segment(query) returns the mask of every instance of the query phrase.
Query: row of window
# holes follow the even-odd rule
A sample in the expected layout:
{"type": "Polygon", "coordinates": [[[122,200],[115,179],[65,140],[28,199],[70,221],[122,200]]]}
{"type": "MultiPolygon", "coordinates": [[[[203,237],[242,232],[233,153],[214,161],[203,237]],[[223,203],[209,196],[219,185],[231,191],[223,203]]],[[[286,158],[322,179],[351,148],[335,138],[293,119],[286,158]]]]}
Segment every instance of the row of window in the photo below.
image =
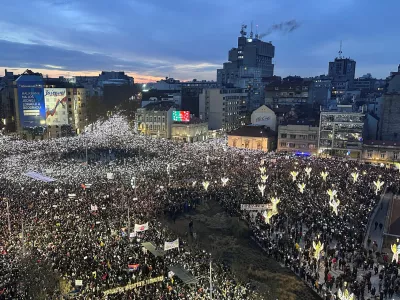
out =
{"type": "MultiPolygon", "coordinates": [[[[317,139],[317,135],[301,135],[289,134],[289,138],[291,139],[295,139],[310,140],[315,140],[317,139]]],[[[281,138],[288,138],[288,134],[281,134],[281,138]]]]}
{"type": "MultiPolygon", "coordinates": [[[[380,151],[379,156],[382,159],[389,158],[389,156],[386,151],[380,151]]],[[[399,158],[399,152],[393,152],[393,156],[392,156],[394,160],[400,159],[399,158]]],[[[372,158],[373,156],[373,151],[369,151],[371,150],[367,151],[367,156],[368,158],[372,158]]]]}
{"type": "Polygon", "coordinates": [[[162,116],[155,117],[157,116],[151,117],[153,116],[147,116],[144,118],[144,117],[139,115],[138,117],[138,121],[143,121],[143,119],[145,119],[145,122],[161,122],[162,119],[162,122],[165,122],[165,116],[160,117],[162,116]]]}
{"type": "Polygon", "coordinates": [[[280,145],[280,147],[284,148],[288,148],[305,149],[316,149],[316,145],[314,144],[299,144],[291,143],[281,142],[280,145]]]}

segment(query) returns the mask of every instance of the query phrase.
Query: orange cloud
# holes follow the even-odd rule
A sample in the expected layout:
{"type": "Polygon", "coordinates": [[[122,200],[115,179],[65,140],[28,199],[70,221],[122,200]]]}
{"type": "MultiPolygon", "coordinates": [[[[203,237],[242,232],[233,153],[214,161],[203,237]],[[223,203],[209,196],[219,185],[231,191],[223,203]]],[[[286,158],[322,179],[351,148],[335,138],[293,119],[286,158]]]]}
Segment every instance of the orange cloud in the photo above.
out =
{"type": "MultiPolygon", "coordinates": [[[[35,72],[43,73],[43,77],[47,75],[52,78],[57,78],[60,76],[68,77],[75,76],[98,76],[102,71],[76,71],[72,72],[67,70],[57,69],[40,69],[28,68],[35,72]]],[[[159,80],[164,79],[164,77],[157,77],[150,75],[146,75],[129,72],[124,72],[128,75],[134,78],[135,83],[140,83],[155,82],[159,80]]],[[[3,76],[5,73],[5,69],[14,73],[15,74],[20,74],[24,72],[27,68],[16,68],[0,66],[0,76],[3,76]]]]}

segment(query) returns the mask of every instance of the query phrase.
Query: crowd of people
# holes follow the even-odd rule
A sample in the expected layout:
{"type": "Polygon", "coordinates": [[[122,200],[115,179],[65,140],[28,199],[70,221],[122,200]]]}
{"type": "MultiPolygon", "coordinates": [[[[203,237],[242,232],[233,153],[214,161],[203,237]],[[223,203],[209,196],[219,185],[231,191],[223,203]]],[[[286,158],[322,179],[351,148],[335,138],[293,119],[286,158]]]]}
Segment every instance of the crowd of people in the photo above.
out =
{"type": "Polygon", "coordinates": [[[109,120],[92,124],[81,136],[31,142],[0,135],[0,213],[4,216],[0,220],[0,299],[22,298],[33,299],[36,286],[43,293],[58,296],[64,293],[62,286],[74,297],[86,299],[211,299],[238,299],[268,299],[258,293],[250,282],[239,282],[226,265],[212,260],[211,285],[209,278],[210,254],[201,249],[190,247],[185,239],[179,238],[179,247],[166,251],[160,257],[143,247],[142,242],[151,242],[159,249],[163,249],[164,243],[174,241],[178,236],[169,230],[161,217],[175,219],[190,209],[208,201],[218,201],[230,215],[240,217],[248,223],[253,237],[268,255],[288,266],[326,299],[334,299],[338,289],[347,287],[359,299],[372,299],[373,294],[392,295],[399,290],[397,263],[379,263],[379,256],[372,247],[364,248],[364,240],[370,216],[384,188],[396,193],[398,188],[399,171],[366,165],[356,161],[312,158],[300,158],[256,151],[227,148],[223,139],[191,144],[185,144],[137,135],[120,115],[109,120]],[[276,214],[267,222],[264,212],[241,211],[241,204],[267,204],[272,196],[280,199],[276,214]],[[180,265],[197,280],[192,284],[184,284],[168,267],[180,265]],[[112,294],[106,294],[110,290],[151,279],[155,280],[162,276],[163,280],[112,294]],[[328,189],[336,191],[336,199],[340,200],[337,215],[329,204],[328,189]],[[25,175],[30,170],[55,179],[51,182],[42,182],[25,175]],[[316,258],[313,243],[319,241],[325,245],[320,255],[316,258]],[[371,271],[360,281],[356,273],[361,267],[371,271]],[[380,282],[377,288],[371,285],[371,277],[379,272],[380,282]],[[386,185],[378,193],[373,183],[379,180],[386,185]],[[135,224],[148,224],[148,229],[135,231],[135,224]],[[299,192],[298,183],[305,183],[304,193],[299,192]],[[58,278],[53,285],[45,276],[58,278]],[[351,173],[359,174],[358,180],[354,182],[351,173]],[[260,184],[266,185],[264,195],[260,191],[260,184]],[[343,271],[340,276],[333,275],[335,269],[343,271]],[[299,172],[294,181],[292,171],[299,172]],[[324,181],[321,172],[328,173],[324,181]],[[312,168],[308,175],[305,168],[312,168]]]}

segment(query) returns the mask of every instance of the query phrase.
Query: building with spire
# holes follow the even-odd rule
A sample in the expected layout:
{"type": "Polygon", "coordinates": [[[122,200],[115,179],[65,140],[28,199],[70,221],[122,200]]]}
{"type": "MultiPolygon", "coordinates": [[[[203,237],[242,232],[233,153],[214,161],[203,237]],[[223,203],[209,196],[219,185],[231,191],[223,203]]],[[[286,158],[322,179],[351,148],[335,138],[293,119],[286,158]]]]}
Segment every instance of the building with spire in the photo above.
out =
{"type": "Polygon", "coordinates": [[[226,87],[234,87],[246,89],[248,93],[248,104],[247,109],[252,111],[264,103],[263,78],[267,78],[273,76],[274,70],[274,65],[272,62],[275,52],[275,48],[271,42],[263,42],[257,32],[254,36],[252,28],[249,36],[246,31],[247,25],[243,25],[238,38],[238,47],[230,49],[228,56],[228,62],[223,64],[223,68],[217,70],[217,83],[226,87]]]}
{"type": "Polygon", "coordinates": [[[330,77],[332,81],[332,97],[339,96],[345,93],[349,88],[353,86],[355,75],[356,65],[356,61],[352,59],[343,57],[342,54],[342,43],[340,43],[340,49],[338,53],[338,57],[336,57],[334,61],[329,63],[328,77],[330,77]]]}

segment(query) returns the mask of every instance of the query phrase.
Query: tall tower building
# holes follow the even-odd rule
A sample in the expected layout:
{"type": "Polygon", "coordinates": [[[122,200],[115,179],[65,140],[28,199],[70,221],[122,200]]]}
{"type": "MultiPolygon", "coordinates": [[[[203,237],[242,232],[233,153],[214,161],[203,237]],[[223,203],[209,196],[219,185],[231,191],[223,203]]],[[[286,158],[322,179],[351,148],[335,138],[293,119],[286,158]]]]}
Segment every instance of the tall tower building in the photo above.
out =
{"type": "Polygon", "coordinates": [[[338,51],[339,56],[335,58],[334,62],[329,62],[328,77],[330,77],[332,81],[332,96],[339,96],[345,92],[345,91],[353,86],[355,75],[356,65],[356,61],[352,59],[343,57],[342,54],[342,44],[341,42],[339,53],[338,51]]]}
{"type": "Polygon", "coordinates": [[[262,78],[270,77],[273,76],[274,66],[272,62],[275,52],[275,48],[271,42],[263,42],[256,33],[254,37],[252,30],[248,36],[246,30],[247,26],[243,25],[240,33],[241,35],[238,39],[238,47],[230,49],[228,56],[228,62],[223,64],[223,68],[217,70],[217,80],[218,84],[228,87],[233,87],[244,88],[248,90],[249,94],[248,110],[253,110],[259,107],[264,101],[264,90],[262,82],[262,78]]]}

